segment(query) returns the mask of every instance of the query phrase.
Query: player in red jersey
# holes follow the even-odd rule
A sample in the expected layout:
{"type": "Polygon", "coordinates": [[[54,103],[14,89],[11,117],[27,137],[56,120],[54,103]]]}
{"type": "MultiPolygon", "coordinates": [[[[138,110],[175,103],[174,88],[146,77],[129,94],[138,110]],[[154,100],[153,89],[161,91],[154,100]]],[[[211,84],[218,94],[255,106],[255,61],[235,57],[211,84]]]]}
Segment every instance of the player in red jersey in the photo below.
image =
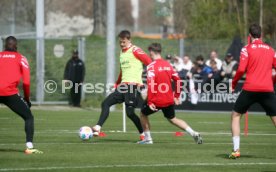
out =
{"type": "Polygon", "coordinates": [[[5,50],[0,53],[0,103],[2,103],[9,107],[9,108],[23,118],[25,122],[26,144],[27,149],[25,150],[25,154],[44,153],[34,148],[33,144],[34,126],[34,119],[32,114],[30,110],[31,105],[30,98],[30,71],[28,62],[26,58],[22,55],[17,52],[17,41],[15,37],[9,36],[5,41],[5,50]],[[23,83],[24,99],[19,95],[18,86],[22,78],[23,83]]]}
{"type": "Polygon", "coordinates": [[[148,97],[141,111],[141,115],[140,119],[144,130],[145,135],[145,139],[137,143],[142,144],[154,144],[150,132],[150,126],[148,116],[162,109],[162,111],[166,119],[167,118],[169,122],[183,130],[187,131],[194,139],[197,144],[202,144],[202,139],[199,133],[194,131],[186,122],[182,120],[175,117],[174,104],[179,105],[180,103],[179,99],[181,91],[180,79],[177,73],[169,63],[161,57],[161,51],[162,49],[160,43],[152,43],[149,48],[150,56],[155,61],[148,65],[147,70],[148,97]],[[175,84],[175,91],[173,91],[172,84],[173,80],[175,84]]]}
{"type": "Polygon", "coordinates": [[[232,89],[234,90],[236,86],[239,79],[246,73],[246,79],[244,83],[242,91],[239,96],[234,106],[232,114],[232,131],[233,147],[233,151],[228,158],[236,158],[240,157],[240,120],[242,115],[248,110],[251,105],[255,103],[259,103],[263,108],[268,116],[272,119],[273,124],[276,126],[276,97],[274,93],[272,73],[272,68],[276,68],[276,56],[275,52],[271,47],[261,41],[261,29],[260,25],[252,24],[249,29],[250,36],[252,41],[241,50],[239,67],[235,76],[232,82],[232,89]]]}

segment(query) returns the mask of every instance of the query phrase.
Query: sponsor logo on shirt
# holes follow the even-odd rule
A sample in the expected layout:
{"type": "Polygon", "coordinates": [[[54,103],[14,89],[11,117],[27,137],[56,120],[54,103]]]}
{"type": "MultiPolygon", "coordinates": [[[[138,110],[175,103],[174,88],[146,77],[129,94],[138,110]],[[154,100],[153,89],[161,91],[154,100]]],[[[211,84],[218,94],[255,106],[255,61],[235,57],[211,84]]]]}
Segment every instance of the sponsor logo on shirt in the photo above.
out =
{"type": "Polygon", "coordinates": [[[16,56],[12,54],[3,54],[5,55],[0,55],[0,58],[15,58],[16,56]]]}
{"type": "Polygon", "coordinates": [[[158,67],[158,71],[170,71],[172,69],[169,67],[158,67]]]}
{"type": "Polygon", "coordinates": [[[257,48],[256,44],[252,44],[251,48],[256,49],[257,48]]]}

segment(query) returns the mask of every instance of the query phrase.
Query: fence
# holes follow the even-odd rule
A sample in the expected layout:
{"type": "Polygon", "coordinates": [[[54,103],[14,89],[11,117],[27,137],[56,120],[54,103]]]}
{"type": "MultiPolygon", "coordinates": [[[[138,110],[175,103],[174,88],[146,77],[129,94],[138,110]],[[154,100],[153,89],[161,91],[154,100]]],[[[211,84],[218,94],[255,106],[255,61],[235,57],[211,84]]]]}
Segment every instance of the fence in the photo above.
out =
{"type": "MultiPolygon", "coordinates": [[[[85,82],[94,84],[99,83],[106,83],[106,65],[109,61],[106,61],[106,42],[105,38],[97,37],[88,37],[84,38],[77,38],[55,39],[53,38],[49,39],[45,39],[45,66],[44,81],[53,80],[58,84],[57,91],[54,93],[45,93],[44,103],[58,104],[67,102],[67,94],[62,93],[61,87],[65,65],[66,63],[71,57],[72,50],[77,48],[79,49],[80,57],[85,60],[86,72],[85,82]]],[[[178,40],[158,39],[158,40],[149,39],[133,38],[132,40],[134,44],[146,51],[149,44],[153,42],[157,42],[161,43],[163,48],[162,55],[164,56],[168,54],[176,55],[181,52],[188,55],[193,59],[198,55],[202,54],[207,59],[212,48],[217,50],[220,58],[223,59],[226,52],[232,41],[233,40],[197,40],[185,39],[183,43],[183,48],[181,48],[181,42],[178,40]]],[[[19,39],[18,44],[18,48],[21,53],[28,58],[31,68],[31,97],[33,101],[36,101],[36,82],[38,78],[36,78],[36,39],[28,38],[19,39]]],[[[84,93],[85,98],[82,102],[84,106],[88,106],[99,107],[106,93],[98,94],[100,93],[84,93]]],[[[116,54],[113,55],[116,57],[116,72],[116,77],[119,71],[119,58],[118,58],[120,49],[117,43],[116,48],[116,54]]],[[[2,44],[0,40],[0,48],[2,44]]]]}

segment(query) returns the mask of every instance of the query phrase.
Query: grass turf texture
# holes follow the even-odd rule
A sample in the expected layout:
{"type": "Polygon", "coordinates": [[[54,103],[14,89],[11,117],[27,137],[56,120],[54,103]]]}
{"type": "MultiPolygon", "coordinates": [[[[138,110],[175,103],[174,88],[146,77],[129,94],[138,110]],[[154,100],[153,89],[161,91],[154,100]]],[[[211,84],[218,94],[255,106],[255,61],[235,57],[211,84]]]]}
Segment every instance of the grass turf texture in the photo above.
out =
{"type": "Polygon", "coordinates": [[[100,112],[94,110],[72,109],[59,110],[49,107],[48,110],[34,109],[33,113],[35,117],[35,126],[36,130],[35,139],[35,146],[45,152],[43,155],[26,155],[22,152],[25,148],[25,136],[23,130],[23,121],[7,108],[0,108],[0,171],[79,171],[91,171],[95,172],[102,171],[113,171],[111,172],[123,171],[208,171],[272,171],[276,169],[276,140],[275,129],[268,118],[263,115],[249,115],[249,137],[241,137],[241,148],[242,158],[235,160],[229,160],[227,157],[231,150],[231,137],[229,132],[230,114],[215,114],[178,112],[177,116],[185,120],[196,130],[201,131],[205,142],[203,145],[196,145],[191,137],[186,134],[181,137],[175,137],[173,133],[180,130],[170,125],[163,117],[160,112],[150,117],[152,126],[152,135],[155,142],[153,145],[138,145],[134,143],[138,140],[138,135],[132,123],[128,119],[127,124],[128,133],[109,132],[112,130],[116,131],[122,129],[122,119],[120,111],[112,112],[103,129],[106,132],[107,136],[103,138],[94,138],[90,141],[84,142],[79,139],[77,134],[78,130],[81,126],[95,124],[100,112]]]}

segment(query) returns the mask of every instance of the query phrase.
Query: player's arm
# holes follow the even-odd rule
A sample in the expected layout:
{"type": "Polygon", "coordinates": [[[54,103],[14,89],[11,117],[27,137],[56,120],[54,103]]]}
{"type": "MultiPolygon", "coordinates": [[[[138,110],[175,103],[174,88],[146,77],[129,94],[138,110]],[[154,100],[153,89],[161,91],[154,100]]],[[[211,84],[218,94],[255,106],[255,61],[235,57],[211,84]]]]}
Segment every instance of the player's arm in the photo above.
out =
{"type": "Polygon", "coordinates": [[[273,66],[276,70],[276,52],[274,52],[273,65],[273,66]]]}
{"type": "Polygon", "coordinates": [[[240,62],[237,70],[232,82],[232,87],[233,91],[235,89],[238,82],[239,81],[246,71],[248,63],[248,53],[247,48],[243,47],[245,48],[242,48],[240,58],[240,62]]]}
{"type": "Polygon", "coordinates": [[[115,84],[114,85],[115,88],[117,88],[117,86],[121,83],[122,77],[122,72],[120,67],[120,72],[118,76],[118,78],[115,84]]]}
{"type": "Polygon", "coordinates": [[[155,93],[157,92],[156,87],[157,84],[155,82],[155,72],[154,67],[155,66],[152,65],[148,66],[147,71],[147,86],[148,92],[147,97],[148,95],[147,99],[148,97],[148,105],[150,106],[154,105],[152,101],[153,98],[155,93]]]}
{"type": "Polygon", "coordinates": [[[133,53],[136,58],[142,62],[145,66],[149,65],[152,61],[151,58],[140,48],[136,47],[133,49],[133,53]]]}
{"type": "MultiPolygon", "coordinates": [[[[273,68],[276,69],[276,52],[274,52],[273,64],[273,68]]],[[[276,84],[276,76],[274,76],[273,81],[274,84],[276,84]]]]}
{"type": "Polygon", "coordinates": [[[174,95],[175,101],[176,99],[178,103],[176,103],[177,105],[181,102],[179,102],[179,98],[181,93],[181,80],[178,74],[173,68],[174,67],[171,67],[172,73],[172,80],[173,80],[175,84],[174,95]]]}
{"type": "Polygon", "coordinates": [[[27,102],[29,105],[30,107],[30,70],[28,62],[26,58],[22,56],[20,63],[21,71],[22,75],[23,87],[24,94],[24,98],[27,102]]]}

